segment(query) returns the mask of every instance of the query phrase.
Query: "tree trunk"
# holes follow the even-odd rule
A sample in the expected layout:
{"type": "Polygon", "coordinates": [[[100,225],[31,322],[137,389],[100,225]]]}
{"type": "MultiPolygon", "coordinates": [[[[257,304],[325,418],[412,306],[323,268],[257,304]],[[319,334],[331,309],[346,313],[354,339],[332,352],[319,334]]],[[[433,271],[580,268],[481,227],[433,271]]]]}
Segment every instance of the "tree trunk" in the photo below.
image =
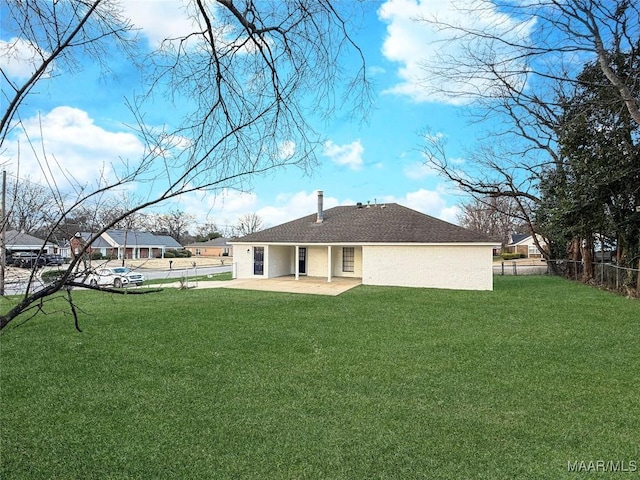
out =
{"type": "Polygon", "coordinates": [[[581,246],[581,239],[575,236],[570,242],[567,247],[567,257],[569,261],[565,275],[570,278],[578,280],[578,263],[581,259],[580,244],[581,246]]]}
{"type": "Polygon", "coordinates": [[[586,282],[594,278],[593,252],[594,248],[593,245],[593,236],[588,234],[582,243],[581,241],[581,251],[583,263],[584,267],[582,276],[582,280],[586,282]]]}

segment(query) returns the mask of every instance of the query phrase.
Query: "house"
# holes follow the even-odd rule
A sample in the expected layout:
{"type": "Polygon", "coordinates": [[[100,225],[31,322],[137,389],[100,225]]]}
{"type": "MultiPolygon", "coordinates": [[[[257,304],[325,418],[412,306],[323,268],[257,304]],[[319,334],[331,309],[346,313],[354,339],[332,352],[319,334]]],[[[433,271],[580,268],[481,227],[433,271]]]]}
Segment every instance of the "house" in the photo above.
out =
{"type": "MultiPolygon", "coordinates": [[[[507,253],[519,253],[527,258],[541,258],[542,255],[534,241],[532,235],[522,234],[512,234],[509,245],[506,248],[507,253]]],[[[546,242],[542,236],[536,233],[537,240],[544,249],[546,246],[546,242]]]]}
{"type": "Polygon", "coordinates": [[[253,233],[230,242],[234,247],[234,278],[258,279],[292,275],[298,280],[302,275],[324,277],[330,282],[335,277],[360,277],[363,284],[477,290],[492,290],[492,249],[495,243],[487,237],[394,203],[340,206],[323,211],[323,192],[318,194],[318,209],[316,213],[259,232],[253,233]]]}
{"type": "Polygon", "coordinates": [[[14,230],[9,230],[5,232],[5,249],[8,254],[22,252],[29,252],[51,254],[58,253],[55,243],[50,242],[46,242],[43,240],[25,233],[14,230]]]}
{"type": "MultiPolygon", "coordinates": [[[[176,240],[169,236],[152,234],[152,233],[133,230],[124,230],[112,229],[105,232],[91,244],[88,250],[89,253],[100,252],[102,256],[120,259],[124,258],[131,259],[163,258],[164,254],[167,249],[182,249],[183,247],[176,240]]],[[[76,251],[89,241],[93,234],[89,232],[80,232],[70,240],[72,250],[76,251]]]]}
{"type": "Polygon", "coordinates": [[[184,248],[192,253],[193,256],[211,257],[232,256],[232,245],[228,243],[230,239],[223,237],[213,239],[203,242],[198,242],[187,245],[184,248]]]}

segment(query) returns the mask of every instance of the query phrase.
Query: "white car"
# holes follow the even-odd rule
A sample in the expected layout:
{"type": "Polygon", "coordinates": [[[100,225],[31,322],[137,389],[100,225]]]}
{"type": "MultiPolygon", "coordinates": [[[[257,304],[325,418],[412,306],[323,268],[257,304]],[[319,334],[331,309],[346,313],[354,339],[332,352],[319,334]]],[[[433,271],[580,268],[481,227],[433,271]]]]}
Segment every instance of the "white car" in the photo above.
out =
{"type": "Polygon", "coordinates": [[[143,274],[135,272],[128,268],[124,267],[106,267],[104,268],[99,268],[94,272],[89,279],[89,284],[94,287],[101,286],[111,286],[118,288],[134,284],[139,286],[143,284],[145,278],[143,274]]]}

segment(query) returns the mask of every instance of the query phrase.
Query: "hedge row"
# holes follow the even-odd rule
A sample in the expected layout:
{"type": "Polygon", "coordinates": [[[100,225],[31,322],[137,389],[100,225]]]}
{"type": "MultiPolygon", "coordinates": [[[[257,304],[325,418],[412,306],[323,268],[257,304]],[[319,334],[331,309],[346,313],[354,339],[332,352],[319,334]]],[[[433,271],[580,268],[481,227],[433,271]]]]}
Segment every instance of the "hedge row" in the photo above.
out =
{"type": "Polygon", "coordinates": [[[503,253],[499,256],[504,260],[512,260],[522,258],[526,258],[526,255],[522,253],[503,253]]]}

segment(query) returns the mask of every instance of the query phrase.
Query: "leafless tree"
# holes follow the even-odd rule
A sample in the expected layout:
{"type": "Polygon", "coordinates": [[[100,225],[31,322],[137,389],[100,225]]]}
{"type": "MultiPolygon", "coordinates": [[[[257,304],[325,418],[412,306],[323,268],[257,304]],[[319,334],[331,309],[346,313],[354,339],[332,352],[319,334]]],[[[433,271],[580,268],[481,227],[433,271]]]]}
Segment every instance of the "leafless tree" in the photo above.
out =
{"type": "Polygon", "coordinates": [[[50,220],[50,212],[56,209],[52,209],[52,204],[55,200],[49,189],[38,183],[33,181],[28,176],[21,179],[8,179],[6,191],[6,207],[7,211],[5,217],[6,227],[12,229],[34,235],[38,231],[47,226],[50,220]]]}
{"type": "Polygon", "coordinates": [[[596,60],[608,81],[616,88],[627,109],[636,122],[640,124],[640,106],[637,95],[637,78],[618,75],[613,63],[618,53],[623,52],[639,55],[640,19],[640,5],[636,2],[625,0],[602,2],[591,0],[528,0],[517,2],[497,0],[473,0],[458,7],[463,16],[478,21],[462,23],[433,17],[421,19],[446,35],[446,44],[455,45],[454,50],[446,50],[425,64],[426,71],[446,81],[438,82],[442,94],[474,100],[493,100],[504,101],[505,97],[528,98],[529,103],[540,103],[539,108],[554,108],[555,98],[546,95],[558,89],[558,85],[576,83],[576,77],[585,63],[596,60]]]}
{"type": "MultiPolygon", "coordinates": [[[[425,135],[425,153],[431,166],[463,190],[478,197],[510,198],[514,200],[531,233],[536,231],[535,223],[530,214],[540,202],[539,182],[543,172],[561,163],[561,154],[557,147],[563,101],[575,87],[578,75],[585,63],[596,60],[610,84],[614,86],[634,120],[640,122],[637,78],[618,75],[612,63],[620,52],[636,56],[640,54],[640,5],[626,0],[599,2],[591,0],[526,0],[522,2],[509,2],[497,0],[474,0],[460,7],[463,17],[476,19],[472,22],[451,21],[444,18],[421,18],[446,37],[441,52],[424,64],[426,76],[440,79],[432,88],[439,94],[467,104],[472,121],[480,123],[490,119],[493,125],[469,154],[464,171],[447,157],[446,138],[433,134],[425,135]]],[[[549,250],[537,245],[543,255],[548,256],[549,250]]]]}
{"type": "Polygon", "coordinates": [[[125,214],[134,210],[137,205],[144,202],[144,199],[130,192],[123,191],[111,196],[103,201],[99,201],[94,207],[96,222],[100,228],[106,225],[110,225],[110,228],[133,231],[134,230],[146,230],[148,214],[138,211],[125,216],[125,214]],[[117,222],[113,220],[117,218],[123,218],[117,222]]]}
{"type": "Polygon", "coordinates": [[[6,14],[3,20],[3,29],[6,35],[12,35],[12,39],[6,47],[4,55],[18,59],[27,57],[27,61],[32,67],[32,74],[23,82],[14,80],[3,68],[1,74],[7,87],[2,90],[3,101],[7,102],[0,120],[0,149],[8,137],[11,130],[17,128],[20,122],[20,108],[37,84],[55,75],[72,74],[88,62],[99,63],[106,71],[108,67],[107,59],[111,58],[112,47],[116,44],[119,54],[132,54],[135,43],[129,36],[134,31],[130,22],[122,16],[118,3],[113,0],[79,0],[72,2],[61,2],[42,0],[10,1],[5,4],[6,14]]]}
{"type": "Polygon", "coordinates": [[[239,218],[234,229],[234,236],[244,236],[264,229],[264,222],[260,216],[257,213],[253,212],[244,215],[239,218]]]}
{"type": "Polygon", "coordinates": [[[489,236],[493,238],[499,239],[503,246],[508,245],[511,234],[523,231],[524,227],[518,207],[513,198],[491,197],[484,198],[476,198],[468,203],[462,205],[462,211],[459,217],[460,225],[466,228],[489,236]]]}
{"type": "Polygon", "coordinates": [[[528,156],[520,154],[514,155],[511,145],[505,145],[495,139],[494,143],[481,145],[466,158],[473,171],[464,170],[455,162],[451,161],[447,153],[446,138],[436,134],[426,134],[424,138],[424,153],[430,165],[459,188],[477,199],[481,199],[485,202],[506,202],[512,215],[533,237],[534,243],[545,258],[550,258],[550,250],[538,241],[534,217],[532,213],[541,200],[538,190],[539,173],[547,161],[530,151],[528,156]]]}
{"type": "Polygon", "coordinates": [[[195,230],[196,234],[196,241],[205,241],[217,238],[223,236],[218,226],[215,222],[209,221],[204,223],[197,225],[195,230]]]}
{"type": "MultiPolygon", "coordinates": [[[[195,1],[184,4],[194,24],[192,32],[164,41],[143,66],[148,88],[147,93],[130,99],[128,103],[146,150],[140,159],[124,159],[111,165],[112,175],[103,175],[97,185],[76,185],[75,197],[65,196],[60,223],[77,209],[135,184],[138,192],[145,187],[144,200],[113,218],[89,239],[88,246],[105,231],[133,214],[186,193],[227,188],[241,188],[250,177],[287,165],[309,168],[315,164],[315,148],[323,141],[306,120],[308,112],[331,114],[335,108],[352,105],[355,112],[367,105],[368,93],[363,57],[348,33],[349,11],[360,5],[350,2],[335,4],[327,0],[303,0],[295,2],[265,2],[218,0],[211,2],[195,1]],[[168,99],[175,105],[173,122],[160,126],[151,126],[144,122],[148,111],[157,108],[153,103],[168,99]],[[354,54],[360,60],[354,64],[352,56],[346,66],[340,61],[345,53],[354,54]]],[[[37,65],[34,75],[21,85],[12,81],[10,91],[2,92],[10,102],[0,124],[1,142],[20,127],[20,109],[26,97],[59,60],[78,67],[86,57],[72,55],[77,49],[85,55],[113,49],[117,40],[128,50],[131,26],[113,1],[105,0],[66,2],[36,1],[32,2],[12,2],[7,22],[17,31],[16,35],[34,48],[37,65]],[[64,15],[51,10],[64,7],[64,15]]],[[[0,319],[0,330],[17,317],[42,310],[46,300],[63,288],[78,285],[73,274],[76,262],[72,261],[68,269],[54,282],[35,292],[30,288],[0,319]]],[[[31,147],[37,151],[52,188],[62,198],[51,171],[56,169],[56,163],[41,146],[31,147]]],[[[54,172],[68,177],[68,172],[54,172]]]]}
{"type": "Polygon", "coordinates": [[[167,213],[161,214],[153,214],[147,216],[147,230],[159,234],[163,234],[173,237],[177,242],[182,244],[184,239],[189,233],[189,229],[195,220],[195,216],[178,209],[175,209],[167,213]]]}

